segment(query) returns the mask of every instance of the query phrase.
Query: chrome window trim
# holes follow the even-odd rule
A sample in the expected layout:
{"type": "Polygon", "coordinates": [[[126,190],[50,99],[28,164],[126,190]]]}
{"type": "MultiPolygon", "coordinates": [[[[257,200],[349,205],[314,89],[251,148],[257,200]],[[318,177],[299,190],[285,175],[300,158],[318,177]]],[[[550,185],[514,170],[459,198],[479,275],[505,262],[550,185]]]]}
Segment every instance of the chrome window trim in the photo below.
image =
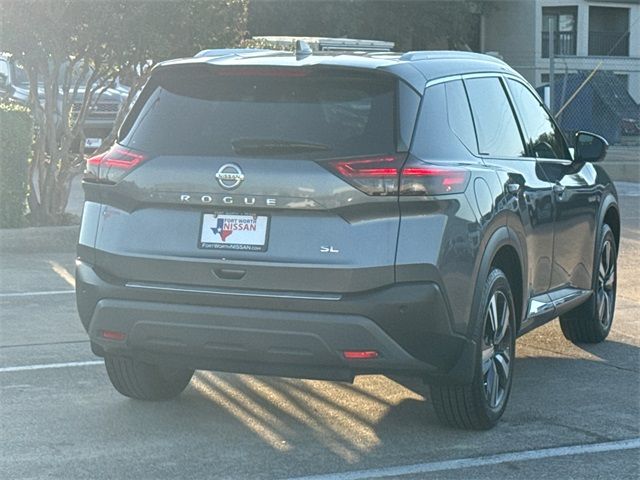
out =
{"type": "MultiPolygon", "coordinates": [[[[537,92],[524,82],[522,77],[508,72],[482,72],[480,73],[458,74],[438,78],[430,80],[426,83],[425,90],[430,87],[441,84],[459,80],[479,78],[491,78],[493,77],[502,79],[505,83],[508,78],[518,82],[523,85],[539,100],[543,103],[537,92]]],[[[473,155],[479,158],[493,158],[497,160],[525,160],[551,164],[556,164],[564,166],[569,166],[574,162],[570,159],[557,159],[530,157],[528,156],[521,157],[491,156],[479,153],[473,155]]],[[[511,102],[510,91],[507,90],[506,94],[511,102]]],[[[516,116],[516,120],[520,123],[520,119],[516,116]]]]}

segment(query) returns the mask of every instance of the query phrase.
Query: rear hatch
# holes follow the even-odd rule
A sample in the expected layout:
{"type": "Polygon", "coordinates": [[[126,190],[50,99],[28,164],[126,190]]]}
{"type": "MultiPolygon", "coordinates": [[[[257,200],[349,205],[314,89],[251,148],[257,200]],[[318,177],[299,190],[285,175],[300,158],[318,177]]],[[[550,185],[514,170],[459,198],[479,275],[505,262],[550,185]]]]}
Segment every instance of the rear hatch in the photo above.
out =
{"type": "Polygon", "coordinates": [[[96,265],[100,271],[124,281],[156,285],[173,285],[304,292],[356,292],[380,287],[394,282],[394,263],[399,223],[398,174],[405,159],[420,96],[391,74],[368,69],[350,69],[320,66],[287,68],[271,67],[214,66],[201,64],[168,66],[157,70],[143,91],[120,131],[118,143],[107,154],[89,159],[87,181],[96,183],[103,209],[96,239],[96,265]],[[407,115],[399,111],[400,104],[409,110],[407,115]]]}

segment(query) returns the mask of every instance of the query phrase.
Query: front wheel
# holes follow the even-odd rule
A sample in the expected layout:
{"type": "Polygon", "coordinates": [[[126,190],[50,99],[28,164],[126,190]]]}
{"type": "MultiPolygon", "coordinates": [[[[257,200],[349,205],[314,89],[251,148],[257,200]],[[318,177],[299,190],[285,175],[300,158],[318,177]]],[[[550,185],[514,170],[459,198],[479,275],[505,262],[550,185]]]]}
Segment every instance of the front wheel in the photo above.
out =
{"type": "Polygon", "coordinates": [[[615,309],[617,277],[617,247],[614,235],[609,225],[603,224],[601,232],[597,260],[594,267],[593,278],[593,295],[588,301],[560,317],[560,325],[565,338],[574,343],[598,343],[606,339],[611,329],[615,309]]]}
{"type": "Polygon", "coordinates": [[[507,278],[501,270],[493,269],[484,283],[482,297],[479,310],[476,315],[476,325],[474,335],[477,347],[476,353],[477,359],[474,377],[470,384],[457,386],[431,386],[431,395],[436,414],[442,422],[449,426],[466,429],[485,430],[494,427],[505,411],[511,389],[515,354],[515,311],[511,289],[507,278]]]}

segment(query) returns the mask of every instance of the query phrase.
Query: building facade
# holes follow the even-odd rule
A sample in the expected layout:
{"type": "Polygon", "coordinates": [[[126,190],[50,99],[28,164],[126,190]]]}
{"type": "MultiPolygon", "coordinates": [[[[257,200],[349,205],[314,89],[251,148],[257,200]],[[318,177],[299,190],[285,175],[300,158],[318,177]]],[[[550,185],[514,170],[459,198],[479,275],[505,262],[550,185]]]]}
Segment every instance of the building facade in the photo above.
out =
{"type": "Polygon", "coordinates": [[[480,47],[483,52],[495,52],[522,74],[536,87],[549,82],[550,62],[550,30],[554,32],[555,72],[560,75],[596,69],[614,73],[622,82],[636,102],[640,102],[640,0],[596,0],[496,0],[482,2],[480,22],[480,47]]]}

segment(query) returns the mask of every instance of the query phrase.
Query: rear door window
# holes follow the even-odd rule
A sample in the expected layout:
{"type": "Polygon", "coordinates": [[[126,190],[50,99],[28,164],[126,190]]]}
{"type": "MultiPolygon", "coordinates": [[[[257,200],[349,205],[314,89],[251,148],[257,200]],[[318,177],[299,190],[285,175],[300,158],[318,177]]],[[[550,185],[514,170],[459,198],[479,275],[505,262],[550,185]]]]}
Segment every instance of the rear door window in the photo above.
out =
{"type": "Polygon", "coordinates": [[[194,68],[190,66],[159,71],[151,81],[141,98],[142,105],[123,126],[120,142],[129,147],[157,154],[184,155],[282,155],[293,154],[297,157],[327,158],[396,152],[396,128],[395,113],[396,79],[388,75],[326,69],[308,72],[297,69],[278,69],[230,67],[216,67],[194,68]]]}
{"type": "Polygon", "coordinates": [[[526,155],[520,132],[512,108],[500,79],[496,77],[488,77],[486,78],[472,78],[464,81],[467,91],[476,129],[480,154],[495,157],[521,157],[526,155]]]}

